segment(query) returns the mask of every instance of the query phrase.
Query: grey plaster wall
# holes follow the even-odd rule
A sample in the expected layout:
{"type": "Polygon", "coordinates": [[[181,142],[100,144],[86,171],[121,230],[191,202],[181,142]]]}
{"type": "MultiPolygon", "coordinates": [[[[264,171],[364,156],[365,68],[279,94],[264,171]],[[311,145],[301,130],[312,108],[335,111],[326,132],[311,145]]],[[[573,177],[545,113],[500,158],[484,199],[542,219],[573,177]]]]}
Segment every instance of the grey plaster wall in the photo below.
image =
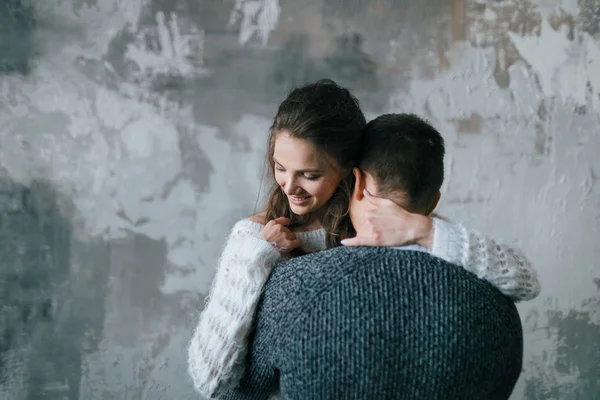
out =
{"type": "Polygon", "coordinates": [[[290,87],[322,77],[331,77],[356,92],[370,118],[382,112],[415,112],[428,118],[443,132],[448,145],[447,172],[440,212],[523,248],[539,270],[544,290],[538,300],[519,305],[526,332],[525,368],[513,399],[600,399],[600,95],[600,2],[596,0],[312,0],[0,0],[0,398],[19,400],[56,399],[195,399],[185,371],[185,347],[213,275],[220,248],[232,223],[254,212],[260,190],[266,134],[270,118],[290,87]]]}

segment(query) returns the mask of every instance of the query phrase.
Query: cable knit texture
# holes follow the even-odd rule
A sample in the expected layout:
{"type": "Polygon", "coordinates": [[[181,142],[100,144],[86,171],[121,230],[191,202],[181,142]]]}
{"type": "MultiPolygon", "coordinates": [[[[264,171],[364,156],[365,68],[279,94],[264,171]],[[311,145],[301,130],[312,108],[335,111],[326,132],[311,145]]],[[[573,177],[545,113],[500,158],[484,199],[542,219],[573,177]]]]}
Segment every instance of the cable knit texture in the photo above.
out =
{"type": "MultiPolygon", "coordinates": [[[[237,384],[245,371],[248,337],[257,303],[264,285],[273,267],[282,257],[272,245],[258,236],[263,226],[248,220],[242,220],[235,224],[228,238],[204,309],[200,316],[198,325],[188,347],[188,369],[196,390],[205,397],[211,397],[237,384]]],[[[297,233],[297,237],[302,241],[305,251],[312,252],[326,248],[324,229],[307,232],[297,233]]]]}
{"type": "MultiPolygon", "coordinates": [[[[213,397],[238,384],[247,366],[246,358],[250,332],[255,311],[262,289],[274,265],[281,260],[280,254],[267,242],[258,236],[263,226],[248,220],[241,220],[233,227],[222,254],[205,308],[200,315],[199,323],[190,342],[188,353],[189,372],[197,391],[207,397],[213,397]]],[[[434,242],[431,254],[464,268],[491,283],[514,300],[524,300],[534,298],[539,292],[537,275],[526,258],[516,250],[468,230],[460,225],[434,218],[435,228],[434,242]]],[[[321,230],[295,233],[302,242],[304,250],[310,253],[326,249],[325,232],[321,230]]]]}
{"type": "Polygon", "coordinates": [[[248,370],[237,387],[219,397],[226,400],[251,400],[266,399],[279,390],[282,399],[342,400],[347,399],[508,399],[521,372],[523,343],[521,322],[514,303],[489,283],[464,270],[424,252],[365,247],[353,248],[342,247],[283,262],[274,269],[258,308],[248,370]]]}
{"type": "Polygon", "coordinates": [[[469,271],[474,273],[480,278],[487,280],[515,301],[530,300],[538,296],[540,292],[540,286],[537,273],[529,261],[522,252],[516,249],[468,229],[460,224],[455,224],[438,218],[434,218],[435,227],[432,254],[454,264],[461,266],[469,271]]]}

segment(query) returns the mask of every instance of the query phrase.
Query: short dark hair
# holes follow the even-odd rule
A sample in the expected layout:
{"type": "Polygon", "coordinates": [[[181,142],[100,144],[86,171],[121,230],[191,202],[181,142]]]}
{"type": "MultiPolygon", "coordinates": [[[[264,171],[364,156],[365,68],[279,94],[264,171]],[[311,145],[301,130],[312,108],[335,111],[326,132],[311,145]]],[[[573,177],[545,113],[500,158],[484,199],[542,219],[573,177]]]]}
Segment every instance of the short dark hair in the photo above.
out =
{"type": "Polygon", "coordinates": [[[431,125],[421,118],[413,114],[385,114],[371,121],[366,125],[363,138],[360,169],[372,175],[377,182],[379,195],[386,196],[401,194],[407,197],[409,208],[422,211],[428,208],[433,201],[443,182],[444,176],[444,141],[440,133],[431,125]]]}

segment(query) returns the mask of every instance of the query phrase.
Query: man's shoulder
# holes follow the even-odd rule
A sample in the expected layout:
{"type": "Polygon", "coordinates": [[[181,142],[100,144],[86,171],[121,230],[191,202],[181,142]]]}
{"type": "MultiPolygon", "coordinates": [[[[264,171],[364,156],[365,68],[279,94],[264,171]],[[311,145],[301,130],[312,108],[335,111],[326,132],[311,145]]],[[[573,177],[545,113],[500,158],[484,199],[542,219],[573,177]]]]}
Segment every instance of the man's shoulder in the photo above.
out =
{"type": "Polygon", "coordinates": [[[386,262],[402,264],[408,262],[438,262],[442,260],[433,256],[429,252],[411,250],[407,251],[401,249],[388,247],[368,247],[364,246],[356,247],[351,247],[341,246],[334,248],[325,250],[294,258],[281,263],[276,269],[281,273],[289,273],[298,275],[304,273],[313,273],[319,270],[329,271],[331,266],[350,268],[353,266],[358,267],[363,264],[370,264],[386,262]]]}
{"type": "Polygon", "coordinates": [[[399,294],[404,290],[421,290],[421,285],[413,285],[412,289],[405,289],[416,281],[432,281],[435,276],[443,275],[448,271],[458,271],[466,273],[464,269],[456,268],[444,261],[426,252],[382,247],[339,247],[306,255],[285,261],[275,267],[265,286],[261,306],[261,314],[265,320],[274,321],[278,324],[292,324],[296,316],[319,304],[323,296],[344,292],[344,297],[349,293],[362,299],[379,293],[388,292],[390,288],[399,294]]]}
{"type": "Polygon", "coordinates": [[[425,293],[432,298],[441,298],[442,293],[451,293],[459,288],[466,297],[475,294],[481,297],[482,293],[491,298],[501,293],[494,293],[493,287],[473,274],[426,252],[393,248],[375,247],[340,247],[295,258],[284,262],[275,267],[265,287],[259,314],[263,324],[258,326],[292,326],[300,315],[310,312],[325,301],[341,303],[353,301],[357,304],[371,305],[378,304],[383,306],[397,297],[412,299],[421,299],[425,293]]]}
{"type": "Polygon", "coordinates": [[[275,267],[265,289],[273,296],[277,293],[282,296],[288,297],[293,296],[305,297],[311,288],[326,287],[341,281],[351,281],[356,274],[361,271],[371,271],[388,275],[401,274],[408,270],[442,265],[447,268],[450,264],[426,252],[416,251],[407,251],[386,247],[341,247],[325,250],[284,261],[275,267]]]}

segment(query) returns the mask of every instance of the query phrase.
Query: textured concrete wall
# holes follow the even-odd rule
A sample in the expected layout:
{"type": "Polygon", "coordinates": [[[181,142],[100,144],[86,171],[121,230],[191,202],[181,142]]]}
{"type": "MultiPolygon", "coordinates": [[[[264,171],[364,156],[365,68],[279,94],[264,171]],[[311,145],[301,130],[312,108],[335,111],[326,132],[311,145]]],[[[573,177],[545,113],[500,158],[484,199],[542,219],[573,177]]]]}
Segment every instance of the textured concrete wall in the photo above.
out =
{"type": "Polygon", "coordinates": [[[259,193],[267,128],[278,104],[291,86],[322,77],[331,77],[356,92],[370,117],[386,111],[411,111],[427,117],[442,131],[448,146],[447,171],[440,212],[523,248],[539,270],[544,290],[539,299],[519,306],[526,331],[526,360],[514,399],[596,399],[600,397],[600,0],[317,0],[308,2],[291,0],[1,0],[0,5],[0,373],[0,399],[195,399],[185,371],[185,346],[211,280],[223,240],[233,222],[254,212],[259,193]]]}

